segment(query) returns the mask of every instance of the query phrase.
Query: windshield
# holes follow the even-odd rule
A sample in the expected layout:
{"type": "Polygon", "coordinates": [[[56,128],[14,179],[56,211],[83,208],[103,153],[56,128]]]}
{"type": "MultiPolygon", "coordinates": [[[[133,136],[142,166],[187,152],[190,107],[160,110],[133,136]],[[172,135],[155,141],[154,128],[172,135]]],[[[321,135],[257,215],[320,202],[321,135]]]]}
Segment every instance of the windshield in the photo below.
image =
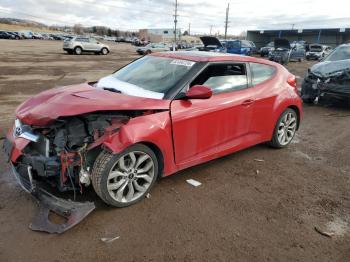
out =
{"type": "Polygon", "coordinates": [[[97,84],[97,88],[111,88],[124,94],[149,98],[162,99],[166,93],[174,87],[190,70],[195,63],[191,61],[177,59],[162,57],[150,56],[146,56],[135,61],[111,75],[101,79],[97,84]]]}
{"type": "Polygon", "coordinates": [[[342,46],[337,48],[324,59],[324,61],[334,61],[350,59],[350,45],[348,46],[342,46]]]}

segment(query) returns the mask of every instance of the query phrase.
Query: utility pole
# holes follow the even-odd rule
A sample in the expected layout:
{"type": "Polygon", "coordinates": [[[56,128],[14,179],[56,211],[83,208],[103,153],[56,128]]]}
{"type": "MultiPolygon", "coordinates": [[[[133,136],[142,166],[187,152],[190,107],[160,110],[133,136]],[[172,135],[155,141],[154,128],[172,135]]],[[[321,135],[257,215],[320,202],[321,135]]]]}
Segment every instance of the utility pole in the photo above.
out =
{"type": "Polygon", "coordinates": [[[290,30],[293,30],[295,25],[296,24],[292,24],[292,29],[290,30]]]}
{"type": "Polygon", "coordinates": [[[229,20],[228,22],[229,8],[229,2],[228,5],[226,9],[226,13],[225,26],[225,36],[224,38],[226,41],[227,37],[227,31],[229,20]]]}
{"type": "Polygon", "coordinates": [[[188,35],[190,35],[191,25],[191,23],[189,23],[188,30],[188,35]]]}
{"type": "Polygon", "coordinates": [[[212,29],[213,25],[211,25],[210,28],[210,37],[212,34],[212,29]]]}
{"type": "Polygon", "coordinates": [[[177,19],[178,15],[177,14],[178,2],[179,1],[175,0],[175,7],[174,22],[174,29],[175,27],[174,36],[174,44],[173,51],[175,51],[175,49],[177,38],[176,40],[177,36],[177,19]]]}

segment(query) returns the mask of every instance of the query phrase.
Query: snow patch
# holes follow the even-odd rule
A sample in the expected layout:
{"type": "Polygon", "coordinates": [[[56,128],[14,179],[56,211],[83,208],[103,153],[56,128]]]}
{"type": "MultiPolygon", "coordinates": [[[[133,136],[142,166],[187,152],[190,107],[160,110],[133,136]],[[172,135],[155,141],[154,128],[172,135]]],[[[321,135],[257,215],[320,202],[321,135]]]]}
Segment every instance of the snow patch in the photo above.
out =
{"type": "Polygon", "coordinates": [[[122,81],[119,80],[112,75],[109,75],[99,80],[97,84],[96,83],[96,87],[100,89],[107,88],[111,88],[121,92],[122,93],[127,95],[134,96],[149,98],[156,99],[163,99],[164,95],[164,93],[155,92],[147,90],[135,85],[122,81]]]}

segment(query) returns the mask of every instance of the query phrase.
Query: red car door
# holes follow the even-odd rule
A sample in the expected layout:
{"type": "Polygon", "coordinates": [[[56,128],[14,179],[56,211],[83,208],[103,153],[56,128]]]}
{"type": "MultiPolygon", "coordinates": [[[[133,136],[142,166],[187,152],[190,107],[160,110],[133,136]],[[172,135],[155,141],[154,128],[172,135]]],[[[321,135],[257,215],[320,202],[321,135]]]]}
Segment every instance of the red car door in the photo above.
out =
{"type": "Polygon", "coordinates": [[[252,85],[251,90],[255,98],[253,115],[251,127],[251,132],[255,134],[257,138],[258,142],[265,141],[271,139],[271,138],[275,124],[275,118],[274,114],[276,105],[276,101],[281,92],[281,85],[286,83],[281,83],[280,79],[276,79],[276,75],[277,69],[273,66],[265,64],[254,63],[250,63],[250,70],[252,78],[252,85]]]}
{"type": "Polygon", "coordinates": [[[238,64],[227,64],[212,65],[202,72],[190,86],[194,84],[202,84],[211,87],[214,93],[212,97],[208,99],[184,99],[172,101],[171,108],[171,112],[175,158],[176,164],[186,166],[209,160],[249,144],[249,133],[253,109],[254,99],[248,87],[247,77],[244,64],[239,65],[238,64]],[[238,70],[242,70],[240,75],[238,70]]]}

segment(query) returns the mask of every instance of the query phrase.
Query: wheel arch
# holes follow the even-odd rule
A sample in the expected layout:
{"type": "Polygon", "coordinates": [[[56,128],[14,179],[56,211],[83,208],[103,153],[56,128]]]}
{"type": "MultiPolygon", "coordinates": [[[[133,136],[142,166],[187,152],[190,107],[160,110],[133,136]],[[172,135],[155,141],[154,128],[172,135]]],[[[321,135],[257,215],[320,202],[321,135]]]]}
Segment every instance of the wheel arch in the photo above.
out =
{"type": "Polygon", "coordinates": [[[151,148],[155,153],[161,164],[160,168],[162,176],[166,176],[177,171],[176,165],[175,164],[172,137],[171,125],[168,111],[158,113],[130,119],[128,123],[120,127],[118,131],[104,140],[102,144],[105,148],[115,154],[116,154],[124,150],[128,147],[134,144],[143,144],[151,148]]]}
{"type": "Polygon", "coordinates": [[[142,144],[150,148],[155,154],[157,158],[158,162],[158,168],[159,172],[158,176],[161,177],[163,177],[164,163],[164,157],[162,152],[160,148],[155,144],[151,142],[145,141],[140,141],[142,142],[138,142],[138,144],[142,144]]]}
{"type": "Polygon", "coordinates": [[[297,115],[297,130],[299,129],[301,120],[301,113],[299,108],[295,105],[291,105],[287,108],[289,108],[295,111],[297,115]]]}
{"type": "Polygon", "coordinates": [[[103,46],[100,51],[101,53],[103,49],[107,49],[107,53],[111,52],[110,51],[108,47],[103,46]]]}

